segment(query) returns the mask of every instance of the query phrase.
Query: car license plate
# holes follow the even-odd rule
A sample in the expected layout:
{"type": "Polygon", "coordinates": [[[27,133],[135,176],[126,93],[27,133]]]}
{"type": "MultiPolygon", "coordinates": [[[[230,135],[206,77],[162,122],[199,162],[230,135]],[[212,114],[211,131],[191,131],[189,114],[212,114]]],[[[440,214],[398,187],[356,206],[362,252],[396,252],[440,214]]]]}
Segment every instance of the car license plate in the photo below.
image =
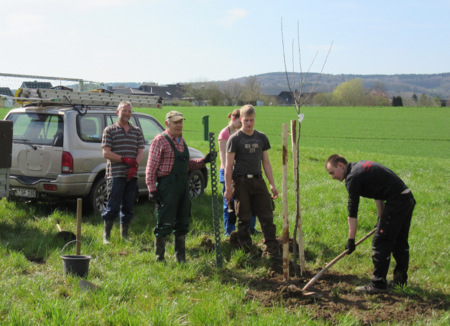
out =
{"type": "Polygon", "coordinates": [[[21,188],[13,188],[12,190],[13,194],[17,197],[30,198],[36,198],[36,191],[35,189],[21,188]]]}

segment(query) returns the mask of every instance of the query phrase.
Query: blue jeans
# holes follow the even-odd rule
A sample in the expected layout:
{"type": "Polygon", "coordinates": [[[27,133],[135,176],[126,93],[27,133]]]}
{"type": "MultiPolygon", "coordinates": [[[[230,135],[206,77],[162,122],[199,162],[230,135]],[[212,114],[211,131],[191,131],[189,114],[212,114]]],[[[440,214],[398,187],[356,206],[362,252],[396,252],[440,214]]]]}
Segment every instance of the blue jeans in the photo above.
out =
{"type": "MultiPolygon", "coordinates": [[[[223,219],[224,223],[225,235],[228,236],[236,229],[236,227],[235,223],[230,223],[229,220],[228,204],[225,198],[223,196],[223,219]]],[[[224,169],[220,169],[219,172],[219,180],[222,185],[223,185],[222,194],[224,194],[225,190],[225,188],[224,169]]],[[[257,216],[252,216],[250,226],[250,231],[253,232],[255,231],[256,217],[257,216]]],[[[231,202],[234,202],[234,199],[232,199],[231,202]]]]}
{"type": "Polygon", "coordinates": [[[133,178],[129,181],[124,177],[116,177],[106,181],[112,183],[108,201],[105,209],[102,213],[102,217],[105,221],[108,220],[114,220],[120,212],[120,224],[129,224],[133,216],[133,208],[134,204],[137,194],[137,186],[138,178],[133,178]]]}

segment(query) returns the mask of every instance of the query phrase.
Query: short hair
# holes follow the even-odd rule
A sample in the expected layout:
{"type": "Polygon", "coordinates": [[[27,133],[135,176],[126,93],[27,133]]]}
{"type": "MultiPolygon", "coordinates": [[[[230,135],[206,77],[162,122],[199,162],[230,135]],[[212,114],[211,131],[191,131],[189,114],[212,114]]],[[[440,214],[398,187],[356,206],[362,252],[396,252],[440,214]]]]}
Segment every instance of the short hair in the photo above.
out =
{"type": "Polygon", "coordinates": [[[239,118],[240,116],[240,111],[239,109],[235,109],[234,111],[233,109],[233,112],[228,114],[228,119],[232,118],[230,117],[239,118]]]}
{"type": "Polygon", "coordinates": [[[255,115],[255,109],[252,105],[248,104],[241,107],[240,111],[240,115],[242,116],[246,116],[255,115]]]}
{"type": "Polygon", "coordinates": [[[121,102],[120,102],[117,108],[117,110],[121,110],[124,106],[129,106],[132,111],[132,106],[131,102],[127,101],[123,101],[121,102]]]}
{"type": "Polygon", "coordinates": [[[334,154],[330,156],[329,156],[325,164],[325,168],[327,168],[328,163],[334,167],[336,167],[339,162],[342,163],[347,166],[348,164],[347,160],[342,156],[338,154],[334,154]]]}

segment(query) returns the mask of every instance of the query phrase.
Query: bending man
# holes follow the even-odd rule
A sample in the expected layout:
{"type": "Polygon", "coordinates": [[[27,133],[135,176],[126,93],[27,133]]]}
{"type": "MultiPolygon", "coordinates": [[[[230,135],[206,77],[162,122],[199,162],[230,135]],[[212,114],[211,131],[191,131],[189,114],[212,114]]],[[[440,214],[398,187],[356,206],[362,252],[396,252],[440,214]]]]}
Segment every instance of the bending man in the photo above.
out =
{"type": "Polygon", "coordinates": [[[409,247],[408,240],[411,218],[416,203],[412,194],[403,181],[393,172],[381,164],[371,161],[361,161],[354,163],[348,163],[344,157],[334,154],[327,159],[325,167],[332,178],[341,181],[345,180],[345,184],[348,192],[348,220],[349,234],[346,248],[350,255],[355,249],[355,239],[357,228],[357,216],[360,196],[375,199],[378,213],[378,221],[372,243],[372,257],[374,268],[371,284],[357,288],[357,292],[370,293],[378,293],[387,291],[387,283],[386,278],[392,253],[397,263],[394,272],[394,277],[392,285],[406,285],[409,260],[409,247]]]}

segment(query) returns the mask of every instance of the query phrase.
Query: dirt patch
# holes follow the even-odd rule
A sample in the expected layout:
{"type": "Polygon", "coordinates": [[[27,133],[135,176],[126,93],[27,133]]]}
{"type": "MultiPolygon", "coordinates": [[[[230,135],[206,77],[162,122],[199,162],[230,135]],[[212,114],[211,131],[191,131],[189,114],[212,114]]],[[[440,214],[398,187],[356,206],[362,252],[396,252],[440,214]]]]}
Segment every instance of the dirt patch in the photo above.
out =
{"type": "Polygon", "coordinates": [[[415,295],[411,296],[396,292],[392,292],[374,295],[365,295],[354,292],[355,283],[359,283],[356,276],[339,274],[329,271],[309,289],[313,294],[305,294],[300,290],[315,274],[308,272],[303,277],[291,277],[288,282],[284,282],[281,274],[275,272],[267,277],[251,280],[244,300],[256,300],[267,306],[271,306],[281,304],[288,309],[295,310],[301,306],[306,307],[312,318],[326,320],[334,324],[339,324],[338,316],[350,314],[360,321],[364,325],[370,325],[374,323],[399,322],[406,324],[414,323],[418,318],[425,320],[430,318],[434,315],[438,315],[449,309],[448,300],[438,301],[432,301],[415,295]]]}
{"type": "MultiPolygon", "coordinates": [[[[430,299],[414,294],[398,291],[392,291],[387,293],[372,295],[359,294],[355,292],[355,287],[366,283],[367,279],[361,280],[355,275],[340,274],[329,270],[315,283],[307,291],[312,293],[303,293],[301,290],[318,271],[308,271],[302,276],[296,276],[291,261],[290,268],[290,277],[288,282],[283,281],[283,273],[281,260],[274,260],[270,265],[270,270],[265,277],[255,278],[249,280],[245,300],[256,300],[269,307],[282,304],[285,308],[294,311],[301,307],[306,308],[311,318],[328,321],[332,324],[339,324],[341,317],[347,315],[351,315],[363,325],[370,325],[376,323],[391,323],[412,324],[419,319],[425,321],[441,314],[449,309],[449,300],[443,293],[439,299],[430,299]]],[[[236,235],[232,234],[229,240],[232,248],[239,248],[239,243],[236,235]]],[[[258,243],[256,247],[263,248],[262,243],[258,243]]],[[[410,293],[422,293],[419,289],[410,293]]],[[[290,240],[290,249],[292,252],[292,240],[290,240]]],[[[281,239],[278,237],[279,242],[281,247],[281,239]]]]}
{"type": "Polygon", "coordinates": [[[213,251],[215,247],[213,241],[209,238],[207,236],[203,236],[201,239],[201,244],[200,242],[199,249],[200,249],[204,251],[209,252],[213,251]]]}
{"type": "Polygon", "coordinates": [[[39,264],[45,264],[46,262],[44,258],[42,257],[31,255],[30,256],[26,256],[27,260],[34,263],[39,264]]]}

